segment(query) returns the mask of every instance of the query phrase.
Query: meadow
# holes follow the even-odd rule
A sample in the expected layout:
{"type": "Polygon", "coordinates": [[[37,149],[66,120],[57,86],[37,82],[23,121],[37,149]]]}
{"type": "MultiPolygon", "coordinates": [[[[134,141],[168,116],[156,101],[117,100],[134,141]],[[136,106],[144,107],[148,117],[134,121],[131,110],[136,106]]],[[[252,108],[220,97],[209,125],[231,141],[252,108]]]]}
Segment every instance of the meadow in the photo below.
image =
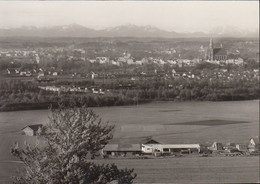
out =
{"type": "MultiPolygon", "coordinates": [[[[134,106],[108,107],[94,108],[94,111],[99,114],[103,121],[108,121],[116,126],[112,143],[142,143],[147,137],[151,137],[156,140],[162,143],[197,143],[210,145],[215,141],[226,143],[230,142],[241,143],[248,143],[250,138],[259,135],[259,101],[255,100],[253,101],[219,102],[156,102],[134,106]]],[[[99,160],[96,162],[114,162],[121,167],[135,168],[135,171],[138,175],[135,182],[142,183],[208,183],[255,182],[259,181],[259,157],[256,156],[252,157],[206,157],[198,158],[192,157],[178,158],[146,159],[142,160],[138,159],[117,159],[99,160]]],[[[47,123],[49,110],[32,110],[30,111],[0,112],[0,183],[11,183],[10,176],[19,174],[23,164],[18,162],[11,156],[10,151],[11,146],[17,141],[21,145],[26,141],[30,143],[35,143],[35,141],[41,144],[37,137],[30,137],[21,135],[21,129],[25,126],[29,124],[47,123]]]]}
{"type": "Polygon", "coordinates": [[[166,158],[146,159],[142,160],[136,159],[127,160],[129,159],[107,160],[100,160],[99,163],[115,163],[121,168],[135,168],[135,172],[138,174],[135,180],[136,183],[257,183],[259,180],[259,157],[242,157],[238,158],[232,157],[183,157],[181,158],[166,158]]]}

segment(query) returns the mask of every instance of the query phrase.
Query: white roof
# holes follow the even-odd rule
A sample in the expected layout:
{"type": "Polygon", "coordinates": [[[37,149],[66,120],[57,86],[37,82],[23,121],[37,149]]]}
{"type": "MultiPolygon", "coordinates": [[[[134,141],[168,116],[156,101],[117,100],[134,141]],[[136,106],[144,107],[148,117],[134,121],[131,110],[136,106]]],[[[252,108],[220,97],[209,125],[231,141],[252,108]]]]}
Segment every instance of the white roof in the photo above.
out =
{"type": "MultiPolygon", "coordinates": [[[[196,149],[200,148],[200,145],[198,144],[155,144],[151,145],[147,145],[147,146],[160,149],[167,148],[177,148],[175,149],[180,148],[188,148],[186,149],[193,148],[198,148],[196,149]]],[[[142,144],[145,145],[147,144],[142,144]]]]}

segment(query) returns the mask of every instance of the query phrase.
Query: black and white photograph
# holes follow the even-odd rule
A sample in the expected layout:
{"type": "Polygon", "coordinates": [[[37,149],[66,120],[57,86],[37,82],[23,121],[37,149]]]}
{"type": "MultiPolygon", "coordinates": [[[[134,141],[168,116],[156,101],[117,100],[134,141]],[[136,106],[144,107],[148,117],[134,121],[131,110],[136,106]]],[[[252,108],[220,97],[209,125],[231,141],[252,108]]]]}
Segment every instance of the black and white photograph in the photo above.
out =
{"type": "Polygon", "coordinates": [[[133,183],[180,184],[197,183],[201,184],[260,183],[259,157],[260,153],[259,139],[259,1],[250,0],[246,1],[206,1],[182,0],[154,1],[131,0],[121,1],[36,1],[14,1],[0,0],[0,184],[128,184],[133,183]]]}

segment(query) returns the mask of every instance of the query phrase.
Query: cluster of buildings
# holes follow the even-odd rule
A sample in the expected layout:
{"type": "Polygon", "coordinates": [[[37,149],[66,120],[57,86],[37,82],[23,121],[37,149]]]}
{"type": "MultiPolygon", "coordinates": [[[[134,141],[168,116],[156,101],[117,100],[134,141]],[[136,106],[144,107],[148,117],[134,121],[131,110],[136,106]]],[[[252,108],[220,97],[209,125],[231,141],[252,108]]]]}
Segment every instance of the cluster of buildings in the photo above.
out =
{"type": "Polygon", "coordinates": [[[221,43],[219,47],[215,47],[212,39],[210,39],[210,42],[209,47],[207,50],[205,58],[205,61],[209,63],[217,64],[221,65],[225,64],[229,64],[242,65],[244,64],[244,60],[240,57],[237,55],[232,54],[228,54],[228,52],[226,48],[223,48],[223,46],[221,43]]]}
{"type": "Polygon", "coordinates": [[[113,65],[120,66],[124,64],[131,65],[137,65],[152,64],[163,65],[167,64],[169,65],[181,67],[188,66],[195,66],[199,63],[203,61],[199,59],[191,59],[193,60],[185,59],[179,59],[171,60],[173,59],[165,60],[161,58],[147,57],[145,57],[139,60],[137,60],[134,58],[129,54],[128,54],[121,57],[119,57],[115,59],[111,59],[108,57],[97,57],[94,59],[89,59],[87,60],[91,63],[105,64],[109,64],[113,65]]]}
{"type": "MultiPolygon", "coordinates": [[[[185,59],[177,58],[173,60],[171,59],[167,59],[165,60],[161,58],[145,57],[139,60],[137,60],[133,57],[132,57],[130,53],[126,52],[122,56],[112,60],[111,61],[109,57],[97,57],[94,59],[88,59],[91,63],[108,64],[116,65],[119,66],[125,63],[125,64],[132,65],[141,65],[151,63],[161,65],[169,64],[170,65],[177,65],[178,67],[189,66],[196,66],[196,64],[201,63],[203,59],[196,58],[198,59],[185,59]]],[[[214,45],[213,40],[214,39],[210,39],[210,43],[208,49],[200,48],[199,51],[205,53],[205,62],[221,65],[230,64],[239,65],[243,65],[244,63],[244,59],[239,56],[239,52],[234,54],[234,53],[229,52],[221,43],[219,46],[214,45]]],[[[175,54],[176,50],[172,48],[162,53],[169,54],[175,54]]]]}
{"type": "Polygon", "coordinates": [[[15,68],[7,68],[6,71],[7,74],[12,76],[16,75],[21,76],[25,76],[29,77],[32,76],[32,72],[29,70],[22,70],[15,68]]]}
{"type": "Polygon", "coordinates": [[[15,62],[16,61],[21,61],[29,63],[34,63],[35,61],[38,65],[40,61],[40,58],[38,52],[35,50],[3,50],[5,51],[0,51],[0,57],[13,58],[15,62]]]}
{"type": "Polygon", "coordinates": [[[192,154],[215,154],[227,156],[234,156],[248,154],[259,153],[259,137],[249,139],[249,144],[241,144],[229,143],[225,146],[221,143],[215,142],[210,146],[204,146],[200,144],[162,144],[152,139],[142,144],[108,144],[102,149],[101,153],[105,158],[109,157],[124,156],[122,157],[129,156],[137,156],[144,155],[163,156],[175,155],[192,154]]]}
{"type": "MultiPolygon", "coordinates": [[[[194,59],[189,59],[175,56],[178,51],[174,48],[170,48],[159,52],[159,53],[163,54],[157,57],[145,57],[138,59],[135,58],[128,52],[120,53],[116,55],[120,57],[115,57],[111,58],[108,54],[102,52],[100,53],[90,54],[86,49],[78,48],[73,47],[75,46],[64,47],[44,48],[21,50],[0,50],[0,57],[8,57],[13,58],[14,61],[33,62],[38,64],[43,61],[57,61],[61,59],[67,58],[69,60],[89,61],[90,63],[109,64],[119,66],[123,64],[134,65],[141,65],[151,63],[162,65],[168,64],[171,65],[178,65],[179,67],[188,66],[194,66],[204,60],[207,62],[221,65],[224,64],[229,64],[242,65],[244,62],[240,55],[239,51],[235,53],[233,53],[221,44],[218,45],[213,43],[213,39],[210,39],[209,46],[204,48],[202,45],[198,52],[205,56],[194,59]],[[167,56],[172,55],[172,59],[164,59],[165,53],[167,56]]],[[[149,54],[158,52],[157,50],[149,51],[145,51],[149,53],[149,54]]],[[[109,48],[110,51],[115,52],[115,49],[109,48]]],[[[257,59],[259,62],[259,53],[257,53],[257,59]]]]}
{"type": "Polygon", "coordinates": [[[67,86],[38,86],[38,88],[45,91],[56,92],[60,93],[61,92],[77,92],[86,93],[101,94],[101,95],[105,94],[105,90],[100,88],[94,87],[88,87],[90,88],[84,87],[67,86]]]}
{"type": "Polygon", "coordinates": [[[35,69],[29,69],[13,68],[7,68],[6,70],[6,74],[10,76],[24,76],[28,77],[37,76],[37,78],[40,78],[46,76],[46,75],[51,76],[57,76],[63,72],[61,69],[61,71],[57,71],[54,69],[53,68],[49,70],[48,71],[41,68],[35,69]]]}
{"type": "MultiPolygon", "coordinates": [[[[195,155],[200,155],[204,156],[213,155],[232,156],[247,155],[255,155],[260,153],[260,149],[259,136],[251,138],[247,144],[228,143],[225,145],[219,142],[215,142],[210,146],[206,146],[199,144],[163,144],[153,139],[149,139],[149,140],[141,144],[108,144],[101,150],[101,154],[104,158],[121,156],[124,157],[134,157],[144,155],[149,155],[157,157],[160,156],[170,156],[195,155]]],[[[34,125],[28,125],[22,128],[22,134],[29,136],[35,136],[39,135],[43,133],[43,124],[36,124],[34,125]]]]}
{"type": "MultiPolygon", "coordinates": [[[[102,155],[118,156],[122,155],[124,156],[127,154],[133,155],[137,154],[152,155],[158,156],[159,155],[172,155],[178,153],[184,153],[188,154],[197,153],[205,153],[205,150],[209,150],[211,153],[218,150],[221,154],[221,151],[236,152],[234,151],[241,152],[258,152],[259,154],[260,149],[259,136],[251,138],[247,144],[231,143],[224,144],[219,142],[215,142],[210,146],[204,146],[200,144],[163,144],[153,139],[149,139],[149,140],[141,144],[107,144],[101,151],[102,155]]],[[[22,128],[22,134],[29,136],[35,136],[39,134],[42,130],[43,126],[42,124],[35,124],[31,125],[28,125],[22,128]]]]}
{"type": "Polygon", "coordinates": [[[251,138],[248,143],[249,144],[241,144],[233,143],[229,143],[226,145],[221,144],[223,143],[218,142],[214,142],[212,146],[207,148],[210,150],[214,153],[220,153],[228,156],[232,154],[238,154],[253,153],[259,153],[260,149],[259,138],[257,135],[257,137],[251,138]]]}
{"type": "MultiPolygon", "coordinates": [[[[203,62],[214,63],[214,64],[223,65],[231,64],[238,65],[244,65],[244,60],[239,57],[239,53],[232,53],[229,51],[221,44],[217,46],[214,44],[212,39],[210,39],[209,47],[201,47],[199,51],[205,53],[205,59],[188,59],[182,58],[168,59],[161,57],[144,57],[139,59],[135,59],[129,52],[125,52],[121,54],[122,56],[111,59],[105,55],[100,54],[100,57],[96,57],[93,59],[88,58],[87,51],[83,49],[69,48],[57,48],[51,49],[25,50],[10,50],[0,51],[0,57],[10,57],[14,58],[14,61],[19,60],[19,58],[23,58],[23,62],[28,60],[29,62],[33,57],[34,63],[38,63],[44,60],[54,62],[65,59],[78,61],[77,59],[92,63],[105,64],[120,66],[129,65],[134,65],[139,66],[147,64],[155,64],[162,68],[163,65],[169,65],[173,68],[180,68],[188,66],[195,66],[203,62]],[[26,59],[27,56],[30,59],[26,59]]],[[[44,66],[39,65],[39,69],[31,69],[7,68],[5,73],[11,76],[25,76],[27,77],[36,76],[39,78],[44,78],[44,76],[55,76],[62,75],[63,71],[59,70],[53,66],[47,67],[49,69],[44,69],[44,66]]],[[[197,79],[204,78],[203,74],[192,74],[187,72],[179,73],[172,71],[172,77],[177,78],[179,77],[197,79]]],[[[97,78],[98,73],[92,73],[90,74],[83,74],[84,78],[88,75],[91,79],[97,78]]],[[[219,71],[219,77],[228,78],[232,78],[232,76],[226,76],[224,72],[219,71]]],[[[172,48],[166,52],[169,53],[176,54],[176,49],[172,48]]],[[[78,77],[78,74],[71,73],[70,75],[73,77],[78,77]]],[[[255,73],[255,78],[259,78],[259,74],[255,73]]],[[[247,77],[247,74],[243,74],[243,76],[247,77]]]]}

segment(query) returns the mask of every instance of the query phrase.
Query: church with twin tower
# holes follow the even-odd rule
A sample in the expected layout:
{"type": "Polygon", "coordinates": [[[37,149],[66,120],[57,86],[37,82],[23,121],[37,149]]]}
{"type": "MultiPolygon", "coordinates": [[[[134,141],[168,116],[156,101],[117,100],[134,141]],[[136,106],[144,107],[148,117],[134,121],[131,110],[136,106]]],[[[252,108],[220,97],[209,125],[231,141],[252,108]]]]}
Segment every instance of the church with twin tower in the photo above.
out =
{"type": "Polygon", "coordinates": [[[219,47],[214,47],[213,39],[211,38],[210,40],[209,47],[206,54],[206,60],[213,61],[226,61],[228,59],[227,54],[227,50],[223,48],[222,44],[221,43],[219,47]]]}

